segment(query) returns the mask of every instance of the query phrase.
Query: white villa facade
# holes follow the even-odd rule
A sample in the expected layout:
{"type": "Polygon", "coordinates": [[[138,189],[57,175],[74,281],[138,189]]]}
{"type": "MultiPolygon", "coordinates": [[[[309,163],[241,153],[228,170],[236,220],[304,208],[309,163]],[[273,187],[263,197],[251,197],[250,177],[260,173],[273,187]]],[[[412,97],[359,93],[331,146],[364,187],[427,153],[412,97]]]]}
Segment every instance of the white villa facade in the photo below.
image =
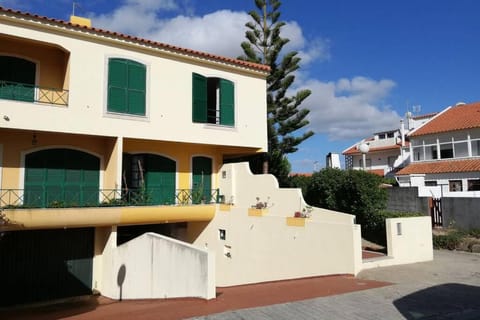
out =
{"type": "Polygon", "coordinates": [[[480,103],[460,103],[454,106],[449,107],[437,115],[433,119],[409,133],[411,161],[409,165],[395,174],[400,187],[414,186],[419,188],[419,196],[436,197],[480,197],[480,103]]]}

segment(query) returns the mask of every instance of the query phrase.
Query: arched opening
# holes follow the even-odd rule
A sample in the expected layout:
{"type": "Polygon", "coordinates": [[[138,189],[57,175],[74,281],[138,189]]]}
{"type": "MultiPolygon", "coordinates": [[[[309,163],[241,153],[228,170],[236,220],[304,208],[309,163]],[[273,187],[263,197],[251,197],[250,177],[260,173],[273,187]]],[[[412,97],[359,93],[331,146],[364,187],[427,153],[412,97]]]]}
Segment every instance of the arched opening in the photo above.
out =
{"type": "Polygon", "coordinates": [[[175,204],[176,172],[176,162],[172,160],[162,156],[151,154],[124,154],[123,161],[123,169],[122,186],[128,196],[128,201],[139,204],[175,204]]]}
{"type": "Polygon", "coordinates": [[[35,207],[68,207],[98,205],[99,201],[99,174],[100,162],[99,158],[87,153],[75,150],[58,148],[39,151],[28,154],[25,159],[24,205],[35,207]]]}

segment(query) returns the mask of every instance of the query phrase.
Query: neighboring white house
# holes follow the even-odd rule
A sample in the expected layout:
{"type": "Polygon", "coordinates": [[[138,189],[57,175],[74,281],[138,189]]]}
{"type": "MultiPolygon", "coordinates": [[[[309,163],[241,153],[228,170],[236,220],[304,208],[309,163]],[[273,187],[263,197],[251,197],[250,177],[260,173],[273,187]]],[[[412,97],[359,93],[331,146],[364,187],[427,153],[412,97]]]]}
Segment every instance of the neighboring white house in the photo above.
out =
{"type": "Polygon", "coordinates": [[[405,137],[407,133],[417,127],[429,121],[435,114],[430,114],[414,116],[409,112],[406,115],[406,127],[402,119],[400,122],[400,128],[380,132],[376,133],[371,137],[359,141],[342,152],[345,157],[345,169],[361,170],[363,169],[381,176],[393,177],[396,172],[409,164],[410,151],[408,138],[405,137]],[[365,149],[361,150],[362,144],[365,149]],[[363,163],[365,157],[365,166],[363,163]]]}
{"type": "Polygon", "coordinates": [[[452,197],[480,197],[480,102],[467,104],[461,103],[447,108],[429,121],[408,134],[410,145],[411,163],[395,174],[400,187],[407,187],[414,186],[419,188],[419,196],[452,197]]]}

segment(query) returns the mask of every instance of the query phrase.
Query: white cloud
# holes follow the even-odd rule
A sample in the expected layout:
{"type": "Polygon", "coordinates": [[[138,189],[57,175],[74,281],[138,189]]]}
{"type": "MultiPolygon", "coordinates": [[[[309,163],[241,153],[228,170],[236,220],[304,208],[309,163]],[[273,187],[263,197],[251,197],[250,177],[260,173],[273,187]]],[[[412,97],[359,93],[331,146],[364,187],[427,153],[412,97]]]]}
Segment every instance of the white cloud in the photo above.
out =
{"type": "MultiPolygon", "coordinates": [[[[245,23],[251,20],[247,12],[236,12],[229,10],[220,10],[201,16],[192,15],[193,10],[188,0],[129,0],[110,13],[91,16],[94,26],[179,46],[235,58],[243,53],[240,44],[245,38],[245,23]],[[179,14],[172,17],[172,13],[179,14]]],[[[298,72],[296,83],[303,83],[301,87],[310,89],[314,93],[301,105],[311,110],[309,117],[311,129],[320,134],[327,134],[330,140],[343,140],[368,136],[377,131],[398,127],[400,116],[382,101],[396,84],[390,80],[374,80],[362,77],[356,77],[352,79],[341,79],[335,82],[323,82],[313,79],[307,79],[309,72],[298,72]]],[[[288,21],[282,30],[281,36],[290,39],[283,52],[298,51],[302,67],[316,61],[324,61],[330,58],[330,40],[320,38],[308,39],[299,24],[294,21],[288,21]]]]}
{"type": "Polygon", "coordinates": [[[323,61],[330,59],[330,44],[328,39],[317,38],[308,40],[304,37],[302,29],[296,21],[288,21],[282,29],[281,34],[282,37],[290,40],[284,47],[285,52],[298,51],[301,59],[301,64],[306,65],[315,60],[323,61]]]}
{"type": "Polygon", "coordinates": [[[178,16],[163,23],[162,27],[150,33],[150,38],[157,39],[163,42],[193,49],[231,57],[236,57],[242,54],[242,50],[239,44],[244,40],[245,28],[245,24],[249,19],[248,14],[241,12],[234,12],[227,10],[221,10],[199,17],[178,16]]]}
{"type": "MultiPolygon", "coordinates": [[[[118,7],[114,11],[100,15],[90,14],[93,24],[97,27],[179,46],[226,56],[234,58],[243,54],[240,44],[245,40],[246,23],[252,19],[246,12],[236,12],[228,10],[221,10],[202,16],[190,15],[193,11],[188,0],[179,1],[171,0],[127,0],[124,4],[118,7]],[[185,14],[170,18],[162,18],[167,11],[184,12],[185,14]]],[[[290,40],[284,49],[286,53],[293,50],[299,51],[299,55],[302,59],[302,66],[316,60],[324,60],[329,58],[329,42],[320,38],[307,40],[304,36],[301,28],[296,21],[290,21],[283,27],[281,36],[290,40]]]]}
{"type": "Polygon", "coordinates": [[[363,77],[356,77],[352,79],[341,79],[335,82],[323,82],[316,80],[310,80],[302,87],[312,89],[312,95],[301,105],[310,110],[309,118],[311,129],[320,134],[327,134],[330,140],[340,140],[359,139],[367,137],[378,131],[398,128],[400,117],[389,105],[384,103],[383,99],[387,97],[395,84],[392,80],[374,80],[363,77]]]}

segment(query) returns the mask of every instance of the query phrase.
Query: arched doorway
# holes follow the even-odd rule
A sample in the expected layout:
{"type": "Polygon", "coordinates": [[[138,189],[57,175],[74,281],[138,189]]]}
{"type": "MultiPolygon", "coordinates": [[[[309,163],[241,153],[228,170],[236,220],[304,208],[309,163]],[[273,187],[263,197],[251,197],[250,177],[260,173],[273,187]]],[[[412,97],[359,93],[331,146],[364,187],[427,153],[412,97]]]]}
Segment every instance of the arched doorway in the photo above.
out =
{"type": "Polygon", "coordinates": [[[151,154],[124,154],[123,161],[123,188],[129,192],[129,200],[133,202],[138,202],[138,204],[175,204],[176,174],[176,163],[175,161],[162,156],[151,154]]]}
{"type": "Polygon", "coordinates": [[[25,156],[25,162],[24,206],[36,207],[69,207],[93,205],[98,205],[99,201],[99,174],[100,162],[99,158],[87,153],[75,150],[58,148],[59,149],[50,149],[34,152],[25,156]]]}

